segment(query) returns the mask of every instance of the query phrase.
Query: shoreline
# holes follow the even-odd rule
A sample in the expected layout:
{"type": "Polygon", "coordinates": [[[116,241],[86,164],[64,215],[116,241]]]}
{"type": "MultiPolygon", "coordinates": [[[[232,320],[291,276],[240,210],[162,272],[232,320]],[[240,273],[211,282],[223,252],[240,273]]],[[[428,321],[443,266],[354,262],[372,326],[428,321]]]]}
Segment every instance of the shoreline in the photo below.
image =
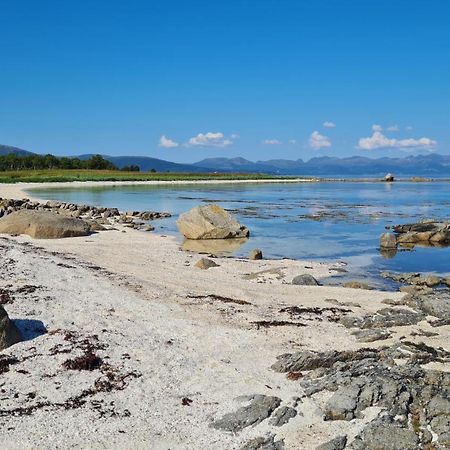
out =
{"type": "MultiPolygon", "coordinates": [[[[301,385],[302,377],[309,378],[310,370],[295,372],[298,382],[271,368],[280,356],[289,352],[305,352],[309,355],[344,350],[357,356],[365,349],[397,348],[406,336],[408,342],[435,348],[446,347],[450,339],[450,326],[433,327],[424,315],[414,316],[412,306],[404,303],[406,296],[402,293],[328,286],[298,286],[290,283],[297,274],[309,274],[320,280],[334,274],[332,264],[295,260],[253,260],[221,257],[213,258],[218,266],[204,271],[194,266],[202,255],[182,250],[173,237],[114,226],[110,230],[83,237],[51,240],[35,240],[25,236],[0,236],[1,254],[7,264],[0,265],[0,288],[11,292],[12,302],[4,305],[9,315],[33,338],[3,350],[0,355],[13,355],[17,360],[2,377],[4,397],[1,416],[0,439],[6,448],[80,448],[80,435],[85,446],[92,448],[157,448],[163,450],[208,448],[239,449],[257,439],[267,439],[284,443],[285,450],[296,450],[299,442],[307,450],[343,434],[352,443],[383,409],[376,407],[351,420],[324,420],[324,411],[333,392],[324,390],[310,396],[301,385]],[[244,406],[242,398],[255,395],[267,402],[272,401],[291,414],[287,421],[277,425],[272,410],[259,419],[244,418],[253,424],[232,432],[211,425],[244,406]],[[356,333],[371,333],[347,323],[381,315],[387,309],[401,319],[381,326],[383,333],[375,340],[361,341],[356,333]],[[67,363],[86,353],[88,347],[105,363],[94,370],[66,370],[67,363]],[[412,314],[404,324],[401,314],[412,314]]],[[[0,186],[0,197],[27,198],[26,185],[0,186]]],[[[431,361],[428,365],[436,370],[450,372],[450,362],[431,361]]]]}

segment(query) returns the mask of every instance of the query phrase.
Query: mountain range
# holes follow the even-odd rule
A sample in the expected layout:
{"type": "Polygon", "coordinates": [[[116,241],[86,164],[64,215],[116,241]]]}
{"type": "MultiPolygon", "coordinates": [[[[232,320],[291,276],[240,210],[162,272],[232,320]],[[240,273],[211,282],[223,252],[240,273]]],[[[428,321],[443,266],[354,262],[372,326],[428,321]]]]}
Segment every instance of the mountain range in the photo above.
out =
{"type": "MultiPolygon", "coordinates": [[[[381,176],[389,172],[399,176],[430,176],[439,177],[446,176],[450,177],[450,155],[433,154],[409,156],[401,158],[392,158],[386,157],[374,159],[362,156],[355,156],[343,158],[331,157],[326,156],[313,158],[307,161],[301,159],[293,160],[277,159],[253,162],[242,157],[232,158],[210,158],[191,164],[181,164],[155,158],[140,156],[117,156],[101,155],[110,161],[119,168],[130,165],[138,165],[143,172],[153,169],[159,172],[191,172],[198,173],[215,172],[260,173],[284,175],[340,176],[381,176]]],[[[0,145],[0,155],[11,153],[22,156],[33,155],[34,153],[12,146],[0,145]]],[[[80,159],[89,159],[93,154],[78,155],[80,159]]]]}

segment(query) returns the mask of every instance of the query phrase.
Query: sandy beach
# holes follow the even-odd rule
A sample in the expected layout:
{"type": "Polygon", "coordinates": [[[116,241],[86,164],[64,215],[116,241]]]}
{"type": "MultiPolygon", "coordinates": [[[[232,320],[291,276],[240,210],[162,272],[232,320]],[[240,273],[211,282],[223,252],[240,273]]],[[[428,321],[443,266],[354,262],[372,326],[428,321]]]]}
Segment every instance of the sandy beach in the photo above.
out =
{"type": "MultiPolygon", "coordinates": [[[[345,435],[349,444],[384,408],[372,405],[350,420],[324,420],[324,409],[333,392],[324,390],[308,396],[299,382],[272,368],[279,355],[297,352],[357,351],[368,348],[394,347],[404,341],[449,351],[450,325],[432,327],[428,315],[413,323],[388,326],[389,335],[369,343],[358,340],[352,329],[341,324],[342,317],[364,318],[388,307],[414,312],[410,306],[402,304],[404,293],[322,286],[300,286],[290,283],[295,276],[307,273],[319,280],[336,274],[336,266],[327,263],[287,260],[251,260],[239,258],[214,257],[218,266],[204,271],[194,266],[201,255],[181,249],[175,238],[116,226],[110,230],[83,237],[49,240],[38,240],[23,236],[0,235],[0,248],[2,257],[0,287],[11,292],[12,301],[4,305],[11,319],[16,320],[29,339],[0,352],[18,359],[0,377],[0,441],[3,448],[82,448],[221,449],[260,448],[313,449],[337,436],[345,435]],[[277,399],[277,408],[296,412],[284,424],[277,423],[272,410],[262,419],[234,431],[216,425],[222,417],[239,409],[255,394],[277,399]],[[104,362],[97,370],[67,370],[67,361],[83,354],[88,348],[104,362]],[[302,309],[302,315],[295,315],[296,308],[302,309]]],[[[46,186],[39,184],[0,185],[0,198],[27,198],[26,189],[46,186]]],[[[441,357],[422,365],[431,370],[450,372],[448,359],[441,357]]],[[[87,187],[95,183],[70,183],[87,187]]],[[[101,185],[125,184],[105,182],[101,185]]]]}

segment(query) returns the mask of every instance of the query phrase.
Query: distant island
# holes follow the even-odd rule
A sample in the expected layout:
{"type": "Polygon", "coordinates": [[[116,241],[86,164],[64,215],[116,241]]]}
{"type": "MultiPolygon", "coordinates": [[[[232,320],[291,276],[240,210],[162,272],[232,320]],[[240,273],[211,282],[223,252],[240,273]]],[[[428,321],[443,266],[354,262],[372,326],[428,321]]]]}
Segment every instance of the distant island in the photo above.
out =
{"type": "MultiPolygon", "coordinates": [[[[160,172],[193,173],[201,174],[214,172],[223,173],[240,173],[244,174],[257,173],[271,175],[294,176],[298,175],[309,176],[336,177],[361,177],[365,176],[380,177],[389,172],[393,173],[398,176],[450,177],[450,155],[443,155],[432,153],[427,155],[408,156],[401,158],[370,158],[363,156],[355,156],[343,158],[331,157],[318,157],[305,161],[301,159],[293,160],[277,159],[254,162],[241,157],[233,158],[210,158],[191,164],[182,164],[145,156],[118,156],[100,155],[106,160],[110,162],[118,169],[131,168],[138,169],[143,172],[153,171],[160,172]]],[[[23,157],[37,155],[32,152],[12,146],[0,145],[0,155],[14,154],[23,157]]],[[[82,161],[91,159],[96,154],[85,154],[71,157],[82,161]]]]}

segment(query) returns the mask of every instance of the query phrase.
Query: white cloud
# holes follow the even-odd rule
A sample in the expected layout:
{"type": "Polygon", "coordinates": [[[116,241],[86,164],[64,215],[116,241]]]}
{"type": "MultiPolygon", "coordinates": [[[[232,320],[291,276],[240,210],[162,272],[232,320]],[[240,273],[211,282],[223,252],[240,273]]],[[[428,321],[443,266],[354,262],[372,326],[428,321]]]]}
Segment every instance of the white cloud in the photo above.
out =
{"type": "Polygon", "coordinates": [[[231,139],[235,140],[240,139],[240,135],[238,134],[231,134],[230,139],[231,139]]]}
{"type": "Polygon", "coordinates": [[[387,129],[387,131],[394,132],[400,131],[399,130],[399,129],[398,125],[394,124],[396,125],[389,126],[387,129]]]}
{"type": "Polygon", "coordinates": [[[294,139],[291,139],[287,142],[290,144],[295,144],[298,142],[294,139]]]}
{"type": "Polygon", "coordinates": [[[331,121],[326,121],[323,123],[323,127],[328,128],[335,128],[336,126],[336,124],[331,121]]]}
{"type": "Polygon", "coordinates": [[[375,124],[373,125],[372,126],[372,131],[377,132],[381,132],[383,129],[381,125],[375,124]]]}
{"type": "Polygon", "coordinates": [[[280,145],[282,142],[277,139],[267,139],[261,142],[264,144],[267,145],[280,145]]]}
{"type": "Polygon", "coordinates": [[[416,149],[421,148],[428,149],[434,147],[437,143],[436,141],[426,137],[423,137],[419,139],[408,138],[406,139],[392,139],[388,138],[378,131],[374,131],[373,135],[369,137],[359,139],[358,148],[365,150],[371,150],[381,148],[391,148],[406,149],[411,148],[416,149]]]}
{"type": "Polygon", "coordinates": [[[331,147],[331,142],[329,138],[320,134],[318,131],[315,131],[310,135],[309,142],[310,147],[316,150],[321,150],[319,149],[323,148],[331,147]]]}
{"type": "Polygon", "coordinates": [[[163,134],[160,138],[159,142],[159,146],[165,148],[174,148],[179,146],[179,144],[164,135],[163,134]]]}
{"type": "Polygon", "coordinates": [[[233,143],[232,139],[228,139],[220,132],[215,133],[213,132],[208,132],[204,134],[200,133],[194,137],[190,138],[186,145],[191,146],[216,147],[226,147],[232,145],[233,143]]]}

